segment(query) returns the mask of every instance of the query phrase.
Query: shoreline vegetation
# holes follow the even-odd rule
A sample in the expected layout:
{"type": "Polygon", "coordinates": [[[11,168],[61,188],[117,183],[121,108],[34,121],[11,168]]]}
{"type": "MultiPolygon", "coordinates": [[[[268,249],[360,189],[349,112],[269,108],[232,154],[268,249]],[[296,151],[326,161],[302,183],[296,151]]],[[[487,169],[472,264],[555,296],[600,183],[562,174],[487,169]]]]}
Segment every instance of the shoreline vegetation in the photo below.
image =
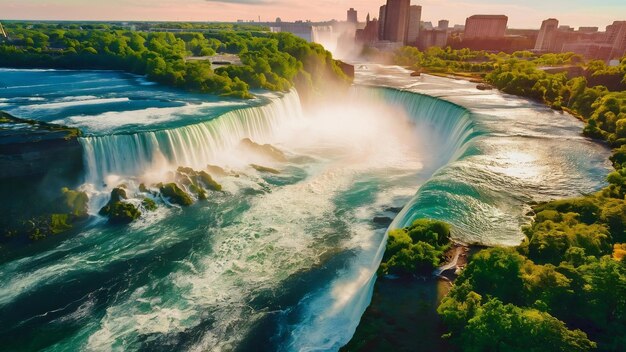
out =
{"type": "MultiPolygon", "coordinates": [[[[626,92],[626,57],[616,66],[607,66],[601,61],[586,62],[575,54],[551,54],[536,56],[529,52],[491,54],[480,52],[434,48],[422,53],[415,48],[405,47],[395,52],[394,63],[414,69],[413,77],[425,73],[489,84],[503,92],[539,101],[556,110],[564,110],[585,123],[583,134],[613,148],[612,162],[615,170],[607,176],[608,186],[595,193],[576,198],[555,200],[533,205],[534,220],[522,229],[526,237],[520,245],[512,248],[492,247],[471,254],[467,265],[448,292],[429,277],[430,291],[439,292],[438,299],[418,295],[404,296],[402,286],[419,284],[414,278],[409,283],[394,283],[382,277],[377,280],[373,299],[352,341],[345,347],[344,351],[373,351],[382,346],[387,350],[408,351],[418,349],[425,351],[451,350],[471,351],[621,351],[626,341],[626,252],[626,92]],[[607,87],[595,83],[603,81],[616,82],[616,77],[620,84],[607,87]],[[387,331],[391,328],[391,340],[381,336],[376,330],[387,331]],[[397,312],[398,316],[385,315],[382,310],[397,312]],[[430,323],[429,333],[421,332],[430,323]],[[429,336],[423,343],[417,339],[429,336]],[[435,332],[442,332],[435,339],[435,332]]],[[[391,229],[387,251],[396,245],[391,229]]]]}
{"type": "Polygon", "coordinates": [[[272,33],[259,27],[217,24],[178,23],[186,31],[174,32],[164,32],[163,24],[145,31],[132,31],[124,27],[110,24],[42,23],[9,22],[4,27],[11,35],[8,41],[0,42],[0,67],[21,68],[92,69],[120,70],[135,74],[146,75],[149,80],[162,84],[192,91],[216,94],[224,97],[253,98],[250,89],[264,89],[274,91],[287,91],[294,86],[304,94],[311,92],[321,93],[323,85],[347,86],[352,80],[342,69],[342,64],[320,45],[308,42],[289,33],[272,33]],[[241,62],[211,62],[209,58],[218,54],[237,56],[241,62]]]}
{"type": "Polygon", "coordinates": [[[462,269],[467,263],[468,255],[478,250],[478,246],[469,246],[450,240],[450,226],[444,222],[426,219],[418,219],[408,228],[390,230],[387,248],[378,273],[380,277],[376,282],[371,303],[364,314],[355,334],[349,343],[341,348],[341,352],[366,351],[446,351],[451,349],[452,345],[440,337],[447,332],[442,320],[437,311],[438,305],[452,288],[452,284],[462,269]]]}

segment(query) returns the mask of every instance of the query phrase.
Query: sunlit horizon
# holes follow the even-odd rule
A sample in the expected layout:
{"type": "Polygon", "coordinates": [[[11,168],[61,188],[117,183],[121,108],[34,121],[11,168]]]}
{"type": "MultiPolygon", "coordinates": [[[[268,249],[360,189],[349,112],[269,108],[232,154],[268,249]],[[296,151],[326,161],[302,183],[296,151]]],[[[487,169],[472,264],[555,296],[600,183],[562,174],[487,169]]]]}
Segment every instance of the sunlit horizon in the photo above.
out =
{"type": "MultiPolygon", "coordinates": [[[[386,0],[344,1],[319,0],[315,1],[257,0],[238,0],[230,1],[208,0],[186,0],[182,1],[166,0],[111,0],[106,3],[96,3],[80,0],[5,0],[0,20],[139,21],[179,21],[222,22],[251,21],[272,22],[279,18],[284,21],[309,20],[316,22],[334,20],[345,21],[347,8],[355,8],[358,12],[359,21],[364,21],[368,12],[372,18],[378,17],[378,9],[386,0]]],[[[626,2],[613,0],[591,3],[582,0],[568,1],[561,0],[548,2],[535,0],[524,2],[506,0],[502,1],[488,0],[475,1],[459,0],[446,0],[442,1],[428,0],[419,1],[413,0],[412,4],[422,6],[422,20],[435,23],[441,19],[447,19],[452,24],[464,24],[465,18],[475,14],[503,14],[509,17],[509,28],[539,28],[543,19],[550,18],[558,18],[561,24],[574,27],[587,26],[597,26],[601,30],[614,21],[626,19],[626,2]]]]}

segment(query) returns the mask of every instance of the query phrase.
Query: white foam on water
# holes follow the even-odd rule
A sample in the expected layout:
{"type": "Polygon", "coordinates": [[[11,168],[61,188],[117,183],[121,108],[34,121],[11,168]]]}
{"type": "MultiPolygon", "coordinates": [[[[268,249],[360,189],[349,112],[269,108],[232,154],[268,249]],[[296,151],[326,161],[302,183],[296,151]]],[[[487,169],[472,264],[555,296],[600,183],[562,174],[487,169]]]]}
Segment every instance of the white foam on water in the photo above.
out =
{"type": "Polygon", "coordinates": [[[99,97],[91,95],[85,95],[83,96],[72,96],[64,97],[57,100],[60,102],[72,102],[76,101],[77,102],[81,101],[94,100],[99,99],[99,97]]]}
{"type": "Polygon", "coordinates": [[[158,83],[151,81],[150,81],[145,77],[138,77],[137,80],[138,83],[143,86],[153,86],[158,84],[158,83]]]}
{"type": "MultiPolygon", "coordinates": [[[[242,340],[258,320],[270,313],[262,308],[258,311],[247,303],[259,293],[276,290],[293,275],[321,264],[328,251],[355,249],[366,255],[357,257],[344,274],[351,279],[325,288],[324,298],[333,302],[325,307],[315,307],[324,311],[324,321],[311,325],[310,315],[304,319],[302,332],[311,339],[330,328],[336,331],[332,342],[343,341],[350,336],[366,303],[359,293],[372,276],[372,258],[380,245],[376,233],[364,218],[352,220],[336,217],[335,197],[346,191],[360,178],[369,174],[404,166],[397,173],[404,174],[410,167],[421,168],[414,144],[409,142],[414,135],[405,128],[384,128],[390,119],[405,127],[406,117],[399,114],[390,117],[369,106],[347,111],[339,106],[323,110],[308,119],[294,120],[279,126],[270,140],[291,153],[309,155],[318,161],[305,167],[309,176],[301,182],[272,189],[270,193],[261,195],[251,200],[250,207],[233,224],[211,230],[211,253],[197,260],[187,260],[163,280],[135,290],[129,299],[109,308],[98,329],[89,338],[88,348],[100,350],[114,349],[123,340],[126,347],[137,345],[139,335],[172,334],[194,328],[203,318],[215,321],[194,350],[229,351],[242,340]],[[345,223],[349,230],[341,236],[347,245],[336,248],[337,231],[329,219],[345,223]],[[342,123],[331,117],[340,109],[348,119],[342,123]],[[381,139],[380,148],[372,148],[371,139],[381,139]],[[160,299],[154,300],[157,288],[160,299]],[[307,138],[292,138],[293,134],[307,138]]],[[[373,214],[373,209],[405,190],[390,193],[360,214],[366,217],[373,214]]]]}
{"type": "Polygon", "coordinates": [[[63,71],[67,71],[69,70],[53,69],[27,69],[9,68],[0,68],[0,72],[44,72],[63,71]]]}
{"type": "Polygon", "coordinates": [[[179,120],[184,117],[194,115],[205,109],[212,108],[236,106],[241,106],[241,102],[229,101],[224,102],[193,104],[187,104],[182,106],[161,108],[153,107],[140,110],[116,111],[110,111],[95,115],[82,115],[70,116],[55,122],[71,126],[83,128],[91,133],[101,133],[131,125],[144,125],[160,124],[165,122],[179,120]]]}
{"type": "Polygon", "coordinates": [[[54,110],[63,109],[69,107],[80,106],[95,105],[99,105],[116,103],[127,102],[131,99],[124,97],[122,98],[104,98],[88,99],[66,100],[58,102],[39,104],[24,106],[19,109],[24,110],[54,110]]]}

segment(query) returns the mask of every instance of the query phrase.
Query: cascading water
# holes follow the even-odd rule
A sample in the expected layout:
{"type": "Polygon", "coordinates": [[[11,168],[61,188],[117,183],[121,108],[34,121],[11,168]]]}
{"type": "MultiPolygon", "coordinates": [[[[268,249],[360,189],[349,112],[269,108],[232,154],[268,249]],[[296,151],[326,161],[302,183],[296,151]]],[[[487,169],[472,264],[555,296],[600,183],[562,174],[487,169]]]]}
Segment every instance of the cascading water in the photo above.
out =
{"type": "MultiPolygon", "coordinates": [[[[19,70],[8,84],[7,109],[41,118],[53,106],[54,121],[95,128],[82,140],[88,165],[87,180],[98,188],[114,174],[118,182],[141,177],[162,162],[170,170],[182,165],[203,169],[211,162],[234,171],[216,178],[226,190],[185,209],[163,205],[126,228],[96,223],[49,249],[0,264],[0,336],[8,350],[262,350],[309,351],[336,350],[348,342],[370,300],[375,274],[385,247],[387,224],[399,228],[424,215],[453,223],[455,238],[462,241],[507,245],[520,241],[519,224],[524,222],[523,202],[592,191],[601,186],[608,152],[580,137],[580,123],[532,104],[494,92],[479,92],[461,83],[424,77],[417,80],[395,67],[393,72],[373,75],[376,84],[405,89],[357,88],[340,104],[320,104],[315,110],[302,112],[296,92],[269,99],[269,104],[242,108],[211,102],[209,118],[202,98],[138,83],[136,77],[104,72],[28,72],[30,82],[61,80],[68,89],[62,98],[53,87],[19,84],[19,70]],[[260,143],[270,143],[284,151],[288,160],[270,163],[280,174],[258,172],[236,147],[246,136],[260,143]],[[117,120],[126,127],[107,128],[117,120]],[[77,101],[89,101],[83,111],[77,101]]],[[[368,73],[357,72],[358,84],[367,84],[368,73]]]]}
{"type": "MultiPolygon", "coordinates": [[[[386,231],[382,231],[379,242],[369,248],[356,260],[350,264],[351,267],[331,282],[327,289],[312,295],[306,299],[306,303],[304,324],[299,325],[292,334],[289,346],[294,351],[316,351],[335,350],[348,343],[355,330],[362,315],[370,302],[376,277],[376,272],[384,254],[387,240],[386,231]]],[[[415,130],[414,138],[420,139],[424,166],[418,178],[413,180],[413,184],[417,186],[420,178],[427,178],[439,168],[453,161],[461,156],[473,138],[479,135],[474,125],[469,111],[458,105],[425,95],[388,88],[357,88],[352,93],[352,103],[372,101],[392,107],[396,113],[409,117],[415,130]]],[[[405,208],[403,217],[396,218],[389,228],[398,228],[399,219],[406,221],[408,211],[405,208]]]]}
{"type": "Polygon", "coordinates": [[[391,88],[383,88],[369,89],[361,88],[358,93],[363,100],[374,96],[385,104],[398,107],[411,119],[416,130],[429,132],[425,134],[421,134],[422,144],[430,148],[427,152],[430,158],[429,169],[433,171],[460,157],[465,150],[469,141],[480,134],[472,119],[470,111],[454,103],[415,92],[403,91],[391,88]]]}
{"type": "Polygon", "coordinates": [[[79,138],[84,148],[85,163],[87,167],[86,181],[97,185],[103,183],[107,175],[134,176],[143,174],[158,160],[162,158],[170,165],[203,168],[220,153],[236,145],[244,138],[251,138],[261,142],[266,141],[271,133],[288,120],[302,118],[302,112],[297,92],[294,90],[280,98],[275,98],[265,106],[233,110],[212,120],[196,124],[169,129],[129,134],[120,134],[79,138]]]}

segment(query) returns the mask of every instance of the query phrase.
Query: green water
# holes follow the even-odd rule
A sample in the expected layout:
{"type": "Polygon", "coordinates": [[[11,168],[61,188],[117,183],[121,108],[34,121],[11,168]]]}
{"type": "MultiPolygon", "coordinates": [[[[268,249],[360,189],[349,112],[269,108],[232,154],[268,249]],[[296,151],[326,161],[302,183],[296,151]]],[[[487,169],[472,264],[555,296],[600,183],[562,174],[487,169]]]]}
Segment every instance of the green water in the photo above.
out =
{"type": "Polygon", "coordinates": [[[494,92],[480,92],[465,83],[426,77],[416,80],[397,68],[371,68],[357,72],[357,84],[402,88],[357,88],[343,100],[303,111],[296,92],[279,95],[268,94],[254,102],[221,101],[151,85],[137,77],[119,73],[82,71],[0,71],[7,88],[0,93],[0,108],[16,115],[78,126],[89,134],[80,141],[84,148],[86,165],[84,190],[90,193],[93,214],[107,201],[111,188],[123,182],[136,202],[140,200],[139,184],[166,181],[174,168],[185,165],[200,169],[211,163],[231,171],[230,175],[216,177],[225,190],[184,209],[163,203],[157,212],[147,214],[128,227],[114,227],[95,215],[88,227],[45,250],[0,264],[0,338],[4,350],[96,351],[244,350],[248,351],[335,350],[349,341],[371,296],[372,279],[385,243],[386,223],[400,226],[424,215],[452,222],[457,240],[490,244],[516,244],[522,236],[518,226],[526,221],[523,203],[593,191],[602,186],[609,152],[580,136],[581,124],[570,116],[561,115],[529,102],[494,92]],[[273,145],[286,153],[287,161],[278,161],[240,149],[239,141],[245,137],[273,145]],[[250,163],[279,169],[279,175],[257,172],[250,163]]]}

